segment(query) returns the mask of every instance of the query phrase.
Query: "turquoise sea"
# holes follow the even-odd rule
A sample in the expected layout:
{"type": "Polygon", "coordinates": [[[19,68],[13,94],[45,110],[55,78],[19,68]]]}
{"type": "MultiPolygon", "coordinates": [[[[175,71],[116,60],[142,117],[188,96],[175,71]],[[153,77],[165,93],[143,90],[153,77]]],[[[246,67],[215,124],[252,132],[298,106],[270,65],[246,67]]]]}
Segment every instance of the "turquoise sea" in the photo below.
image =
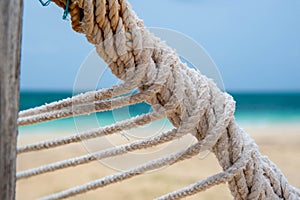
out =
{"type": "MultiPolygon", "coordinates": [[[[235,116],[239,124],[253,124],[288,123],[295,123],[300,124],[300,93],[236,93],[230,93],[236,101],[236,111],[235,116]]],[[[114,110],[113,112],[109,111],[80,117],[63,119],[55,121],[43,123],[36,125],[32,125],[24,127],[20,127],[20,134],[29,133],[35,129],[41,131],[41,130],[49,132],[61,132],[61,130],[71,131],[91,128],[95,128],[98,126],[103,126],[111,124],[117,121],[123,120],[130,117],[146,113],[151,111],[151,107],[144,103],[139,104],[120,109],[114,110]]],[[[21,92],[20,99],[20,110],[23,110],[66,98],[72,96],[72,92],[21,92]]],[[[165,121],[156,122],[161,125],[162,124],[167,127],[171,125],[165,120],[165,121]]]]}

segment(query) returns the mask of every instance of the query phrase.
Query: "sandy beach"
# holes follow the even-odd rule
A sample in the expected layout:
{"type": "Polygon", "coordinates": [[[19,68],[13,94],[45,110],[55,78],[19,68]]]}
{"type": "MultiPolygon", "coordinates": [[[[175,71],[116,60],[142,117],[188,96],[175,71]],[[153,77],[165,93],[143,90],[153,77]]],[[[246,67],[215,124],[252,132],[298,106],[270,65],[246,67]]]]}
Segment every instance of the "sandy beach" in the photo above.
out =
{"type": "MultiPolygon", "coordinates": [[[[201,180],[221,170],[213,154],[210,154],[203,159],[197,157],[157,171],[154,173],[150,173],[116,184],[74,197],[73,199],[128,199],[132,200],[149,199],[153,199],[167,193],[201,180]]],[[[282,171],[294,186],[300,188],[300,124],[292,123],[294,124],[282,123],[284,124],[250,125],[241,125],[254,139],[259,146],[261,152],[272,160],[282,171]]],[[[117,172],[98,162],[92,162],[92,163],[80,166],[21,180],[17,182],[17,199],[21,200],[34,199],[56,192],[58,192],[117,172]]],[[[18,157],[17,170],[19,171],[73,157],[83,155],[87,153],[82,143],[57,148],[50,151],[44,151],[23,154],[18,157]]],[[[193,196],[188,199],[232,199],[229,191],[226,185],[220,185],[199,194],[193,196]]],[[[26,144],[51,138],[59,136],[58,135],[46,134],[41,135],[33,134],[21,134],[19,138],[19,145],[26,144]]]]}

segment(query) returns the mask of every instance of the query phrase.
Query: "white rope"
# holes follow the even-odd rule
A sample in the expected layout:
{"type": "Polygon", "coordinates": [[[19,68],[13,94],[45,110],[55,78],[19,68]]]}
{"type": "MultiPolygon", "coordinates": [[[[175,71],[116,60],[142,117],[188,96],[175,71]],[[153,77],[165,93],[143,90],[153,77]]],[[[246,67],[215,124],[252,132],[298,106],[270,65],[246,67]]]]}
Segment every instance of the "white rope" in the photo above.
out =
{"type": "MultiPolygon", "coordinates": [[[[41,114],[42,113],[51,112],[56,110],[60,110],[64,108],[69,107],[73,105],[84,103],[93,102],[99,100],[101,100],[113,97],[113,91],[116,91],[112,88],[108,89],[103,89],[99,91],[88,92],[84,94],[80,94],[72,97],[73,98],[69,98],[48,104],[38,107],[19,112],[19,118],[24,117],[41,114]]],[[[120,88],[123,88],[123,85],[118,85],[114,87],[120,88]]],[[[132,90],[127,90],[125,89],[124,93],[120,93],[123,94],[132,90]]],[[[115,96],[120,95],[120,94],[115,93],[115,96]]]]}
{"type": "MultiPolygon", "coordinates": [[[[175,199],[189,196],[212,186],[226,181],[234,198],[239,200],[250,199],[299,199],[299,190],[290,185],[279,169],[268,159],[260,154],[256,146],[248,136],[236,123],[233,116],[235,104],[231,96],[220,91],[212,81],[198,72],[187,67],[179,58],[175,51],[153,35],[144,27],[143,23],[135,14],[126,0],[70,0],[69,10],[71,15],[72,26],[75,31],[85,34],[89,42],[95,45],[98,54],[109,66],[113,74],[124,81],[124,85],[116,92],[112,89],[103,90],[97,97],[88,94],[64,101],[20,113],[20,117],[35,117],[43,113],[49,114],[55,110],[60,112],[65,106],[69,107],[76,101],[75,105],[89,103],[114,97],[138,88],[141,93],[148,90],[152,86],[157,87],[157,90],[143,100],[152,105],[154,113],[123,122],[98,130],[87,132],[80,137],[76,136],[67,137],[56,141],[48,141],[19,148],[19,153],[53,147],[108,134],[142,125],[166,116],[182,135],[192,133],[200,142],[182,151],[144,164],[130,170],[113,175],[46,197],[44,199],[59,199],[69,197],[133,177],[150,170],[159,168],[191,157],[203,150],[211,150],[215,155],[224,171],[219,174],[215,175],[203,181],[163,197],[167,199],[175,199]],[[164,108],[168,113],[160,113],[164,108]],[[134,121],[134,125],[130,124],[134,121]]],[[[52,0],[60,7],[65,7],[65,0],[52,0]]],[[[113,155],[113,149],[106,151],[113,155]]],[[[66,165],[73,162],[69,160],[66,165]]],[[[123,101],[120,106],[125,105],[123,101]]]]}
{"type": "Polygon", "coordinates": [[[73,116],[76,116],[88,114],[96,112],[101,112],[118,108],[130,105],[139,103],[144,101],[151,95],[152,91],[146,91],[141,93],[135,94],[129,96],[121,97],[114,99],[106,101],[100,102],[94,102],[87,104],[74,105],[71,107],[69,107],[55,111],[50,112],[46,112],[39,114],[35,114],[37,115],[23,117],[18,119],[18,125],[21,126],[33,124],[38,123],[65,118],[73,116]]]}
{"type": "MultiPolygon", "coordinates": [[[[185,150],[175,154],[172,154],[163,158],[153,161],[147,163],[130,170],[119,173],[118,174],[106,177],[100,180],[95,181],[58,193],[45,198],[46,199],[58,199],[65,198],[85,192],[117,182],[130,178],[150,170],[156,169],[169,164],[173,164],[180,161],[191,157],[199,153],[200,151],[211,150],[222,134],[224,130],[214,127],[212,127],[211,134],[207,135],[205,139],[194,145],[185,150]]],[[[191,130],[191,126],[189,126],[189,123],[187,123],[181,126],[176,135],[179,136],[186,134],[186,130],[191,130]]],[[[228,125],[230,122],[231,116],[224,115],[222,120],[217,123],[224,123],[228,125]]],[[[232,111],[232,104],[225,105],[225,110],[232,111]]],[[[189,118],[188,122],[194,119],[193,118],[189,118]]]]}
{"type": "Polygon", "coordinates": [[[197,155],[200,151],[204,151],[208,149],[213,142],[210,140],[207,144],[206,141],[201,141],[196,144],[192,146],[185,150],[154,160],[148,162],[131,169],[99,179],[67,190],[48,196],[42,198],[40,199],[47,200],[54,200],[66,198],[76,195],[84,193],[91,190],[94,190],[101,187],[107,186],[114,183],[122,181],[142,174],[148,171],[158,169],[167,165],[172,165],[177,162],[185,160],[197,155]]]}
{"type": "MultiPolygon", "coordinates": [[[[39,175],[40,174],[57,170],[86,163],[91,162],[97,159],[101,159],[126,153],[132,151],[140,149],[147,148],[164,143],[172,140],[176,138],[179,138],[188,133],[192,133],[193,132],[191,124],[196,120],[194,118],[188,117],[185,124],[181,125],[178,130],[173,130],[164,134],[149,138],[129,144],[127,144],[102,151],[72,159],[62,161],[43,166],[36,168],[24,171],[17,173],[17,179],[27,178],[33,176],[39,175]]],[[[205,114],[198,109],[194,109],[191,114],[193,116],[199,113],[201,117],[205,114]]],[[[199,107],[201,107],[204,102],[202,101],[198,101],[199,107]]],[[[41,146],[41,144],[35,144],[35,146],[41,146]]],[[[49,149],[49,145],[47,145],[49,149]]],[[[114,126],[117,124],[113,125],[114,126]]],[[[129,128],[131,127],[126,127],[129,128]]]]}
{"type": "Polygon", "coordinates": [[[124,154],[134,151],[148,148],[162,144],[183,136],[177,133],[177,128],[172,130],[165,133],[157,136],[151,137],[138,141],[103,150],[98,152],[92,153],[82,156],[46,165],[17,173],[17,179],[22,179],[27,178],[45,173],[67,168],[70,167],[74,167],[79,165],[86,164],[93,161],[124,154]]]}
{"type": "Polygon", "coordinates": [[[96,129],[87,131],[79,134],[63,137],[64,138],[50,140],[22,146],[17,148],[17,152],[18,154],[35,151],[39,151],[44,149],[48,149],[57,147],[73,143],[76,143],[81,141],[104,136],[125,130],[127,130],[141,126],[149,123],[156,120],[161,119],[165,116],[165,112],[153,112],[155,113],[146,114],[132,118],[128,120],[125,120],[120,122],[116,122],[115,124],[101,128],[96,129]]]}
{"type": "Polygon", "coordinates": [[[198,193],[217,185],[228,182],[229,181],[240,171],[244,170],[244,168],[245,164],[249,161],[251,153],[252,153],[252,149],[250,148],[251,144],[249,144],[248,147],[237,161],[229,168],[222,172],[216,174],[205,179],[201,181],[199,181],[189,186],[173,192],[160,197],[156,200],[179,199],[181,199],[198,193]]]}
{"type": "MultiPolygon", "coordinates": [[[[19,113],[18,125],[23,126],[38,123],[65,118],[72,116],[77,116],[97,112],[110,110],[130,105],[139,103],[147,100],[151,96],[158,92],[162,86],[165,80],[165,73],[161,73],[160,74],[158,70],[155,76],[157,85],[152,85],[145,91],[127,96],[121,97],[107,101],[101,102],[95,100],[102,100],[117,96],[123,94],[130,91],[135,88],[137,84],[135,82],[129,81],[125,84],[117,85],[110,89],[104,89],[97,92],[87,92],[84,94],[79,95],[46,105],[31,109],[26,110],[19,113]]],[[[138,72],[141,70],[137,70],[138,73],[142,74],[144,73],[138,72]]]]}

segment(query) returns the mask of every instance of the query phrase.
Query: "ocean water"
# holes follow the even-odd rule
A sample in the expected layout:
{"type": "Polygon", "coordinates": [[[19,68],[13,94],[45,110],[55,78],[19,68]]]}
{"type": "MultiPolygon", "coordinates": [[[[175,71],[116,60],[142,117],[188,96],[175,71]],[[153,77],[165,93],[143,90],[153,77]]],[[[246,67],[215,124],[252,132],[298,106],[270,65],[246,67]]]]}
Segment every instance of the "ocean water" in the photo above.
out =
{"type": "Polygon", "coordinates": [[[239,123],[252,123],[256,124],[277,123],[296,123],[300,124],[300,93],[232,93],[231,95],[233,96],[236,102],[236,110],[235,117],[239,123]]]}
{"type": "MultiPolygon", "coordinates": [[[[236,107],[235,117],[239,124],[252,124],[289,123],[295,123],[300,124],[300,93],[230,93],[234,98],[236,102],[236,107]]],[[[71,132],[84,130],[94,128],[111,124],[131,117],[150,112],[152,107],[144,103],[141,103],[136,105],[130,106],[112,111],[108,111],[84,116],[78,117],[72,117],[44,123],[22,127],[19,128],[21,134],[25,134],[38,131],[47,133],[60,132],[63,130],[71,132]]],[[[20,99],[20,110],[24,110],[62,99],[73,96],[71,92],[21,92],[20,99]]],[[[157,129],[156,132],[162,130],[170,128],[171,124],[166,120],[160,120],[152,125],[151,129],[157,129]]]]}

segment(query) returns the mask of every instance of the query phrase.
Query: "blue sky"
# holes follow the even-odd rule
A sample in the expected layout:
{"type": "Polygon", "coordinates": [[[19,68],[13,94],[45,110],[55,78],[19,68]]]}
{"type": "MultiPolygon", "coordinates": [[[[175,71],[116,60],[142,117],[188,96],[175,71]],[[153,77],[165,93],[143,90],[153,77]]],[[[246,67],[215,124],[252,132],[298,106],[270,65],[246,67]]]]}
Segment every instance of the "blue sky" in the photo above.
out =
{"type": "MultiPolygon", "coordinates": [[[[173,29],[191,37],[204,47],[217,65],[223,79],[226,89],[230,91],[300,91],[300,0],[285,1],[281,0],[257,0],[239,1],[229,0],[225,1],[217,0],[130,0],[132,5],[139,17],[143,19],[147,27],[159,27],[173,29]]],[[[21,90],[72,90],[78,68],[88,54],[93,48],[83,36],[71,30],[70,21],[65,21],[61,19],[63,11],[53,4],[47,7],[42,7],[37,0],[25,1],[23,33],[23,40],[21,70],[21,90]]]]}

